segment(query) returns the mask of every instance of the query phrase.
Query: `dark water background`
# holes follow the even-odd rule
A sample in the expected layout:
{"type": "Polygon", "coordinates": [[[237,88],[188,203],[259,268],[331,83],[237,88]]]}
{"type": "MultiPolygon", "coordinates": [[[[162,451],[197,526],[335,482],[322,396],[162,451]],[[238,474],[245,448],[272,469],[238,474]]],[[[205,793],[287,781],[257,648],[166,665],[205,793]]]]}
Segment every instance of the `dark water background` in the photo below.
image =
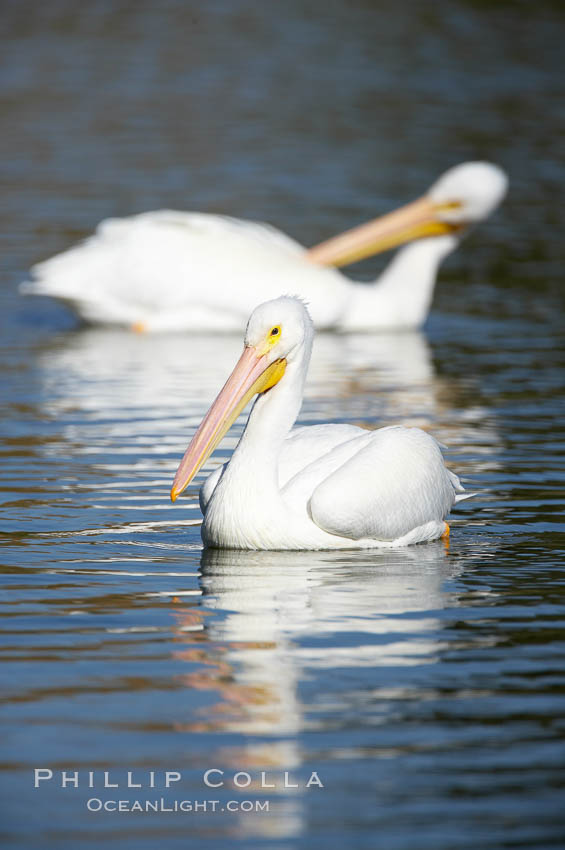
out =
{"type": "MultiPolygon", "coordinates": [[[[20,848],[372,848],[544,848],[565,846],[565,635],[563,366],[565,126],[564,67],[565,11],[560,3],[288,1],[216,0],[197,2],[7,2],[1,2],[0,293],[2,396],[2,757],[2,846],[20,848]],[[449,446],[448,461],[478,495],[454,513],[449,550],[441,542],[397,552],[202,554],[195,487],[174,508],[168,501],[169,484],[187,439],[241,348],[239,337],[141,337],[106,330],[80,329],[63,307],[16,294],[29,266],[87,235],[101,218],[161,207],[215,211],[270,221],[308,244],[417,196],[444,168],[471,157],[497,161],[510,173],[511,193],[500,213],[471,236],[444,267],[425,335],[318,337],[301,422],[419,423],[449,446]],[[85,802],[90,798],[219,800],[224,812],[143,814],[87,812],[85,802]],[[270,812],[227,812],[228,800],[270,801],[270,812]],[[284,771],[301,784],[316,770],[325,788],[283,789],[284,771]],[[208,767],[225,770],[226,788],[207,789],[201,777],[208,767]],[[52,768],[56,778],[34,791],[32,768],[52,768]],[[252,787],[237,791],[226,781],[238,770],[251,773],[252,787]],[[81,787],[60,789],[62,769],[81,771],[81,787]],[[184,780],[166,792],[161,785],[164,770],[181,770],[184,780]],[[100,788],[104,769],[123,784],[118,791],[100,788]],[[133,791],[123,787],[127,769],[146,787],[133,791]],[[276,789],[257,789],[263,769],[276,789]],[[96,790],[86,788],[88,769],[97,772],[96,790]],[[156,771],[156,791],[147,787],[149,771],[156,771]]],[[[370,276],[380,265],[375,260],[359,271],[370,276]]],[[[238,431],[218,454],[225,459],[238,431]]]]}

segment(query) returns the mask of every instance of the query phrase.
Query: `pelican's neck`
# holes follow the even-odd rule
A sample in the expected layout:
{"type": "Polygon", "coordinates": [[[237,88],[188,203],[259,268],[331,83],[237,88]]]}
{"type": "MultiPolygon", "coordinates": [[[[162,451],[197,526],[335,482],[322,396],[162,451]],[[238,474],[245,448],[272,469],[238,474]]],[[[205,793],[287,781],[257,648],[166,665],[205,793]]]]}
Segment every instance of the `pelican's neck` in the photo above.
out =
{"type": "Polygon", "coordinates": [[[278,477],[278,464],[282,445],[296,419],[302,402],[303,390],[311,352],[312,339],[310,334],[297,353],[287,364],[286,371],[279,383],[258,397],[251,412],[244,432],[207,505],[202,533],[206,545],[217,545],[220,541],[229,548],[286,548],[277,541],[283,541],[289,518],[288,511],[281,494],[278,477]]]}
{"type": "Polygon", "coordinates": [[[232,459],[232,463],[240,454],[259,456],[263,463],[267,457],[276,470],[279,451],[298,415],[301,406],[310,353],[308,350],[307,357],[297,359],[287,365],[284,376],[276,385],[266,392],[258,396],[252,409],[245,429],[232,459]]]}
{"type": "Polygon", "coordinates": [[[406,246],[396,254],[380,276],[373,284],[355,284],[349,306],[340,324],[340,330],[350,330],[380,328],[417,328],[423,324],[430,309],[438,268],[443,259],[456,248],[459,240],[451,235],[419,240],[406,246]]]}

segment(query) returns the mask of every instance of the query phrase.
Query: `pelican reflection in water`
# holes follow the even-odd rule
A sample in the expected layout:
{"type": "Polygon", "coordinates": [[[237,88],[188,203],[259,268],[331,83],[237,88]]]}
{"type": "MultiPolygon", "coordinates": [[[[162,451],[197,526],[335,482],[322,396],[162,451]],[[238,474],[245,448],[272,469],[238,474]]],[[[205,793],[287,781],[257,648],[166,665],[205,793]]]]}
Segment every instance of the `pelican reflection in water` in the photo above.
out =
{"type": "MultiPolygon", "coordinates": [[[[463,568],[457,556],[447,555],[442,540],[425,546],[394,550],[347,552],[257,552],[205,549],[201,559],[201,605],[184,610],[182,596],[171,606],[176,625],[174,659],[186,662],[188,669],[178,680],[187,688],[210,694],[205,706],[186,715],[179,710],[176,731],[193,735],[210,733],[220,737],[209,763],[222,768],[227,778],[239,769],[258,779],[262,770],[278,788],[261,793],[273,801],[268,827],[259,816],[244,816],[237,827],[245,832],[279,828],[281,836],[300,832],[304,814],[305,794],[280,791],[285,771],[302,780],[318,765],[305,750],[304,733],[313,727],[324,734],[324,757],[319,767],[321,780],[328,782],[323,763],[345,757],[339,737],[362,706],[383,722],[410,699],[422,681],[421,669],[439,664],[445,644],[442,632],[458,616],[447,613],[458,606],[459,591],[454,583],[463,568]],[[323,697],[318,698],[318,681],[324,681],[323,697]]],[[[377,741],[373,723],[357,731],[358,751],[348,750],[347,759],[369,763],[372,776],[379,770],[374,759],[391,756],[391,745],[377,741]]]]}

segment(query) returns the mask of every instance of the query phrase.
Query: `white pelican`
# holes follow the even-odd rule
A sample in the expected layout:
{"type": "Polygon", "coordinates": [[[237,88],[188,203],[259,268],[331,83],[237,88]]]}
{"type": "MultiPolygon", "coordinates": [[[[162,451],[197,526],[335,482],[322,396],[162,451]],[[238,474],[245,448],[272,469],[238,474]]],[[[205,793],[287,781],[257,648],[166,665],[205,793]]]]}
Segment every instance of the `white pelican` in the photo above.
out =
{"type": "Polygon", "coordinates": [[[207,214],[161,210],[122,219],[103,220],[94,235],[82,243],[33,267],[31,281],[21,285],[22,293],[53,296],[67,303],[80,317],[91,323],[114,324],[147,331],[182,330],[238,330],[256,304],[289,291],[307,300],[315,326],[320,329],[365,330],[420,327],[427,317],[439,264],[456,246],[468,226],[488,216],[503,198],[508,180],[500,167],[484,162],[469,162],[450,169],[431,188],[424,197],[398,210],[308,250],[281,232],[267,225],[207,214]],[[345,265],[411,240],[416,240],[402,250],[373,284],[355,283],[330,266],[345,265]]]}
{"type": "Polygon", "coordinates": [[[248,322],[243,352],[237,365],[196,432],[178,468],[170,494],[174,502],[219,443],[250,399],[259,394],[231,460],[208,477],[201,490],[201,505],[204,515],[202,534],[204,545],[217,548],[279,550],[335,549],[401,546],[436,539],[449,531],[444,519],[463,490],[457,477],[445,467],[438,443],[421,429],[392,426],[370,432],[348,424],[323,424],[290,430],[299,412],[313,341],[313,325],[307,309],[298,298],[284,296],[256,307],[248,322]]]}

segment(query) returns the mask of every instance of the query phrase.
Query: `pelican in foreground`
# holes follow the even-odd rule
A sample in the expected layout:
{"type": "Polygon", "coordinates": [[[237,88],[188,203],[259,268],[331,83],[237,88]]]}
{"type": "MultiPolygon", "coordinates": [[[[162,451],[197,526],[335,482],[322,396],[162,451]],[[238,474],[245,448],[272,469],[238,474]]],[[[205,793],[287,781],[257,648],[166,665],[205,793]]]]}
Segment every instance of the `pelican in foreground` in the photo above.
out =
{"type": "Polygon", "coordinates": [[[177,470],[171,492],[173,502],[182,493],[252,397],[258,395],[241,438],[230,461],[210,475],[199,492],[204,518],[201,536],[206,547],[231,549],[308,550],[393,547],[437,539],[449,531],[444,519],[463,491],[458,478],[445,467],[438,443],[421,429],[394,426],[371,431],[347,424],[316,425],[291,430],[300,409],[313,341],[313,324],[301,299],[284,296],[261,305],[253,311],[247,326],[243,352],[235,368],[195,434],[177,470]]]}
{"type": "Polygon", "coordinates": [[[122,219],[103,220],[94,235],[82,243],[32,268],[32,281],[21,285],[22,293],[52,296],[68,304],[86,322],[118,325],[146,331],[196,330],[237,331],[256,305],[290,290],[307,300],[315,328],[348,331],[419,327],[425,322],[431,303],[440,261],[455,249],[466,230],[492,213],[505,195],[508,180],[500,167],[484,162],[469,162],[448,170],[421,199],[308,250],[273,227],[228,217],[161,210],[122,219]],[[336,268],[406,243],[411,242],[400,251],[377,280],[368,284],[351,281],[336,268]]]}

